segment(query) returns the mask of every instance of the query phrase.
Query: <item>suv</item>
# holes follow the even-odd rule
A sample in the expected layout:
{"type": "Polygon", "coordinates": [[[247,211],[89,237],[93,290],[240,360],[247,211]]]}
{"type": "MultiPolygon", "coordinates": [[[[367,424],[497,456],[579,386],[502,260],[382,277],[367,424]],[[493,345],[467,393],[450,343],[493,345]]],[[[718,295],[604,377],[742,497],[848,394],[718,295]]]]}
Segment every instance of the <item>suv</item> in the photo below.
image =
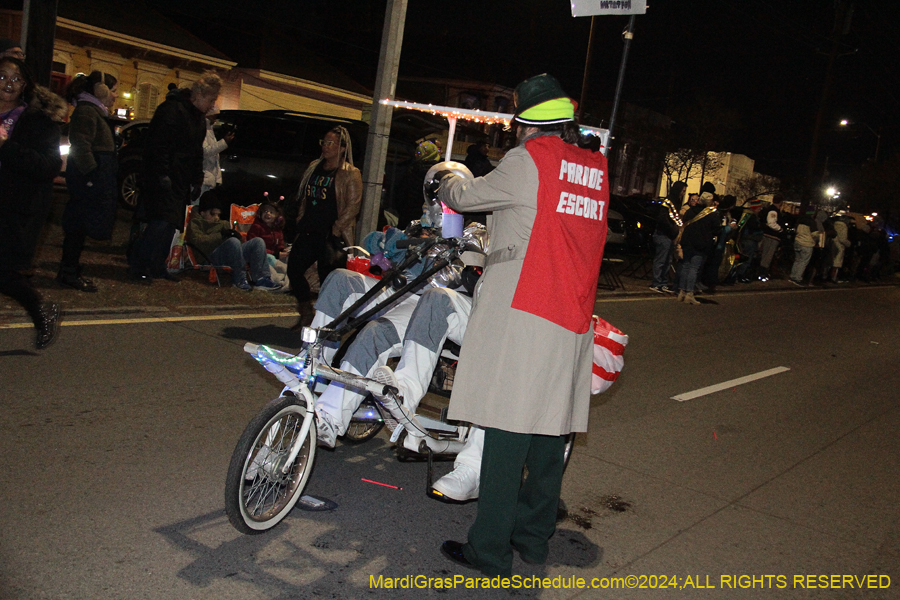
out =
{"type": "MultiPolygon", "coordinates": [[[[219,191],[226,203],[248,204],[262,201],[264,192],[275,201],[281,196],[288,197],[296,191],[303,173],[310,163],[321,155],[319,141],[333,126],[342,125],[348,129],[352,141],[355,165],[362,165],[368,125],[360,121],[278,110],[261,111],[225,110],[218,115],[214,128],[219,139],[229,130],[235,133],[234,141],[219,155],[223,182],[219,191]]],[[[132,123],[121,130],[118,153],[120,198],[124,205],[132,209],[136,207],[139,195],[139,181],[149,121],[132,123]]]]}

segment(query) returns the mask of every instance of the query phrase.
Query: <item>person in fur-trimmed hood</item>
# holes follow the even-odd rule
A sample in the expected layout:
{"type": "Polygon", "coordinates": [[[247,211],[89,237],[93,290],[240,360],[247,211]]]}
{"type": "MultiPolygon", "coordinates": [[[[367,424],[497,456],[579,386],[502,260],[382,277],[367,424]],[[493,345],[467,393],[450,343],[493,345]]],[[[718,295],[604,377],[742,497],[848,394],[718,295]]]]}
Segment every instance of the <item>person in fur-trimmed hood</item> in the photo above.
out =
{"type": "Polygon", "coordinates": [[[59,173],[62,163],[59,150],[60,134],[59,124],[67,114],[65,102],[47,89],[36,85],[26,65],[16,58],[4,57],[0,59],[0,209],[4,216],[0,221],[0,293],[13,298],[29,313],[37,331],[35,344],[38,349],[46,348],[54,339],[58,330],[59,305],[45,302],[28,279],[42,226],[47,219],[52,200],[53,180],[59,173]]]}
{"type": "Polygon", "coordinates": [[[67,99],[75,108],[69,120],[69,135],[70,149],[67,162],[66,181],[69,195],[62,221],[65,234],[62,257],[57,279],[60,284],[84,292],[97,292],[98,288],[90,279],[83,277],[80,259],[87,237],[99,240],[110,240],[116,218],[117,196],[117,165],[115,141],[107,120],[110,109],[118,98],[116,77],[94,70],[89,75],[81,74],[73,79],[66,92],[67,99]]]}

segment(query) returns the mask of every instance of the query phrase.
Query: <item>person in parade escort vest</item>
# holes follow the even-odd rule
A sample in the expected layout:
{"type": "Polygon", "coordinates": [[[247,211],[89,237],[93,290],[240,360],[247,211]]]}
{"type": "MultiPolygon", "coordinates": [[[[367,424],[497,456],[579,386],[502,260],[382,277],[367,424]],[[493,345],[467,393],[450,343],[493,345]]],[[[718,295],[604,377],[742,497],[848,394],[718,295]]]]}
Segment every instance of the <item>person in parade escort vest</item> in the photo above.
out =
{"type": "Polygon", "coordinates": [[[456,563],[478,569],[488,576],[511,576],[514,549],[526,563],[545,563],[555,523],[564,466],[565,434],[587,431],[589,407],[593,334],[590,327],[607,228],[608,178],[606,157],[578,145],[581,136],[574,120],[575,102],[566,96],[556,79],[544,73],[520,83],[515,92],[518,147],[509,151],[494,172],[469,181],[449,173],[440,178],[438,199],[459,212],[492,211],[488,226],[491,242],[485,270],[476,290],[473,309],[463,343],[448,415],[451,419],[471,422],[485,429],[478,514],[465,544],[448,539],[441,547],[442,553],[456,563]],[[522,482],[523,468],[529,476],[522,482]]]}

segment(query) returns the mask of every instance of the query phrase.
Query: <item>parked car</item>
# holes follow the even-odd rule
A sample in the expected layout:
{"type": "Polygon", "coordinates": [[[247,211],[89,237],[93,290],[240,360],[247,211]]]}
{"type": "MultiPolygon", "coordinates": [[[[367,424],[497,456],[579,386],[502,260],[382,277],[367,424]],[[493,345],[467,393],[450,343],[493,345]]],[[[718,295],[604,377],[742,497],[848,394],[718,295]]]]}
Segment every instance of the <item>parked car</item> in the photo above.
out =
{"type": "MultiPolygon", "coordinates": [[[[334,125],[342,125],[348,129],[352,140],[354,164],[361,167],[365,148],[367,125],[360,121],[277,110],[264,111],[224,110],[219,114],[214,127],[219,138],[228,130],[236,134],[228,148],[219,155],[223,181],[220,194],[226,203],[249,204],[261,201],[265,192],[273,200],[296,193],[303,173],[310,162],[321,155],[319,141],[334,125]]],[[[118,153],[120,197],[124,205],[133,209],[137,204],[140,192],[140,177],[149,121],[130,123],[121,130],[118,153]]]]}
{"type": "Polygon", "coordinates": [[[655,223],[660,205],[642,198],[611,195],[608,216],[609,229],[607,244],[615,245],[615,250],[630,253],[639,253],[652,249],[652,235],[655,229],[655,223]]]}
{"type": "Polygon", "coordinates": [[[144,146],[140,139],[149,126],[149,120],[138,120],[121,127],[117,132],[116,139],[119,173],[118,171],[118,179],[120,202],[127,208],[134,210],[137,204],[138,194],[138,183],[144,146]]]}
{"type": "Polygon", "coordinates": [[[623,215],[614,209],[607,209],[607,236],[605,246],[621,247],[624,248],[626,241],[626,236],[625,232],[626,228],[625,221],[623,215]]]}

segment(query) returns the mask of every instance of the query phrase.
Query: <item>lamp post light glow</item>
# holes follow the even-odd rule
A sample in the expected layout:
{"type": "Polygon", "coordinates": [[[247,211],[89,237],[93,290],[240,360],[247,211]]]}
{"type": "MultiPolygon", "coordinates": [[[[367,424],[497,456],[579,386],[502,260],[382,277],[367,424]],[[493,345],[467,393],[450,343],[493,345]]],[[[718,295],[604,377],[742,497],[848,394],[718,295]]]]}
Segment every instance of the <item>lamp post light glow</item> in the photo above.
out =
{"type": "MultiPolygon", "coordinates": [[[[877,163],[880,149],[880,142],[881,134],[866,123],[861,121],[856,121],[852,123],[853,124],[858,124],[863,126],[876,136],[876,144],[873,162],[877,163]]],[[[846,119],[842,119],[839,123],[840,126],[845,127],[851,125],[851,120],[846,119]]]]}

